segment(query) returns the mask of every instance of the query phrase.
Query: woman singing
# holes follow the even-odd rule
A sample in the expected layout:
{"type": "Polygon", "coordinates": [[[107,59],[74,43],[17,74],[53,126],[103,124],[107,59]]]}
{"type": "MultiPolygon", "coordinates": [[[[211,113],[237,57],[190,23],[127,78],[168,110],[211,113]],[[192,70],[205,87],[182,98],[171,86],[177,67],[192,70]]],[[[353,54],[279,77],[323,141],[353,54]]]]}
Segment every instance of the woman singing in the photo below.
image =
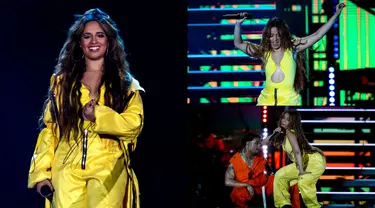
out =
{"type": "Polygon", "coordinates": [[[293,163],[279,169],[275,174],[273,192],[275,204],[276,208],[285,207],[291,207],[291,204],[289,192],[289,187],[297,183],[300,192],[305,205],[309,208],[314,208],[321,207],[317,200],[316,191],[316,184],[321,175],[324,173],[326,166],[326,160],[323,152],[319,149],[310,145],[304,134],[301,124],[301,117],[298,111],[294,110],[287,110],[282,113],[279,122],[279,127],[274,130],[273,134],[267,137],[263,142],[264,145],[270,144],[278,147],[282,144],[283,149],[287,154],[289,158],[293,163]],[[279,136],[275,135],[277,132],[279,136]]]}

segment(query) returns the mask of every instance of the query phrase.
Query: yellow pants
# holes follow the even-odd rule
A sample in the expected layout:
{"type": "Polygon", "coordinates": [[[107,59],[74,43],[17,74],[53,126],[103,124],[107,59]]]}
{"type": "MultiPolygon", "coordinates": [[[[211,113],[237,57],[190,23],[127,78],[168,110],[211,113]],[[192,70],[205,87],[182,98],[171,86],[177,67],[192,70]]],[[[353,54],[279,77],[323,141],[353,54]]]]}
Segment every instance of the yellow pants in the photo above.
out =
{"type": "Polygon", "coordinates": [[[78,146],[74,145],[69,147],[67,142],[61,142],[56,152],[52,166],[52,183],[55,190],[53,197],[53,203],[52,208],[122,208],[126,189],[126,184],[129,183],[127,171],[124,167],[124,155],[117,141],[110,139],[101,139],[97,136],[88,140],[87,157],[85,170],[81,168],[82,158],[82,142],[78,142],[78,146]]]}
{"type": "Polygon", "coordinates": [[[276,208],[279,208],[285,205],[291,205],[289,190],[289,186],[295,184],[297,181],[298,187],[305,205],[308,208],[317,208],[322,206],[317,202],[316,189],[316,184],[321,175],[324,173],[326,166],[326,162],[324,157],[318,153],[309,154],[309,161],[305,171],[312,173],[298,176],[299,172],[295,163],[290,164],[278,170],[275,175],[274,184],[274,191],[273,193],[275,205],[276,208]]]}
{"type": "Polygon", "coordinates": [[[301,96],[293,89],[295,88],[279,89],[278,88],[275,92],[275,88],[264,88],[261,92],[261,93],[257,99],[257,106],[276,106],[274,105],[281,106],[299,106],[302,104],[301,101],[301,96]]]}

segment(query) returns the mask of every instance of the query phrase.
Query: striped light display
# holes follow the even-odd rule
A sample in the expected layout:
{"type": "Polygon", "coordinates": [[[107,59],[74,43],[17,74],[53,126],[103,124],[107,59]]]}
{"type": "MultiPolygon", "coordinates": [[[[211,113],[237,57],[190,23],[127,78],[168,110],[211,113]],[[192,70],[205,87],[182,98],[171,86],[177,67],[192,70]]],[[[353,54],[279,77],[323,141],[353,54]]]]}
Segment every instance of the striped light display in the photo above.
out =
{"type": "MultiPolygon", "coordinates": [[[[375,24],[375,15],[358,6],[351,1],[347,0],[340,0],[336,3],[344,3],[346,6],[339,17],[339,38],[338,36],[339,47],[338,56],[336,54],[335,58],[338,57],[338,61],[340,64],[338,70],[355,70],[369,68],[375,68],[375,58],[371,58],[375,56],[375,41],[373,37],[375,36],[375,27],[372,26],[375,24]]],[[[347,103],[347,101],[366,100],[370,100],[374,99],[374,93],[356,92],[351,92],[352,94],[349,98],[348,94],[348,90],[336,90],[340,95],[340,106],[351,105],[347,103]]]]}
{"type": "Polygon", "coordinates": [[[340,51],[340,70],[354,70],[364,68],[375,68],[375,59],[370,57],[375,57],[375,41],[373,37],[375,36],[375,27],[372,26],[375,25],[375,15],[371,14],[365,10],[359,7],[350,1],[346,0],[339,0],[346,4],[346,8],[342,10],[342,13],[339,18],[340,23],[339,27],[340,33],[339,41],[341,50],[340,51]]]}
{"type": "MultiPolygon", "coordinates": [[[[194,66],[187,70],[190,77],[197,77],[192,86],[188,86],[189,93],[193,93],[199,95],[187,101],[190,103],[255,103],[258,96],[256,92],[260,91],[264,87],[264,83],[261,78],[248,81],[234,78],[224,80],[222,74],[226,73],[230,75],[239,72],[244,74],[248,72],[249,75],[254,74],[259,77],[262,72],[260,61],[243,53],[239,50],[232,47],[232,44],[224,47],[214,45],[221,44],[233,43],[234,36],[232,32],[221,32],[233,27],[236,21],[235,19],[225,19],[227,18],[216,19],[217,12],[231,13],[261,11],[265,12],[265,17],[254,19],[253,18],[245,20],[243,24],[244,27],[251,26],[248,32],[241,35],[244,40],[256,40],[260,41],[262,36],[260,28],[264,27],[270,17],[276,12],[276,3],[271,3],[263,2],[259,4],[239,4],[236,2],[225,3],[219,2],[211,3],[207,3],[190,4],[187,9],[192,16],[206,14],[211,14],[216,18],[199,21],[199,19],[189,22],[188,27],[192,29],[188,32],[192,35],[204,35],[207,41],[212,41],[212,46],[208,48],[204,46],[199,49],[187,54],[190,66],[194,66]],[[243,95],[239,96],[228,93],[232,91],[235,93],[241,90],[243,91],[248,89],[252,91],[251,95],[243,95]],[[205,27],[209,27],[211,32],[206,34],[199,31],[205,27]],[[208,90],[218,94],[214,96],[207,95],[208,90]],[[203,82],[198,82],[199,77],[198,74],[205,78],[203,82]],[[242,59],[237,62],[240,65],[232,65],[236,62],[231,62],[235,59],[242,59]],[[217,93],[220,91],[227,92],[226,96],[217,93]],[[200,92],[205,92],[205,95],[199,96],[200,92]],[[220,77],[218,80],[214,77],[220,77]],[[208,79],[205,77],[213,77],[208,79]],[[254,28],[252,26],[258,26],[254,28]]],[[[299,5],[294,5],[294,10],[300,10],[299,5]]],[[[192,45],[197,44],[195,39],[191,39],[192,45]]],[[[199,47],[192,46],[192,48],[200,48],[199,47]]]]}

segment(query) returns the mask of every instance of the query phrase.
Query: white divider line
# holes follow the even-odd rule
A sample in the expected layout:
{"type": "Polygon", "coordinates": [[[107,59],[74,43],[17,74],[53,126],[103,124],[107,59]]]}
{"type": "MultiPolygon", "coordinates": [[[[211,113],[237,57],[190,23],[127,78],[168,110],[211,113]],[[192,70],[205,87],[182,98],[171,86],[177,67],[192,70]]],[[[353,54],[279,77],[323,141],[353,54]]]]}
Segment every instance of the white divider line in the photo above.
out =
{"type": "Polygon", "coordinates": [[[305,123],[354,123],[352,124],[357,123],[375,123],[375,121],[371,120],[373,121],[365,121],[351,120],[347,121],[349,120],[303,120],[300,122],[305,123]]]}
{"type": "Polygon", "coordinates": [[[354,109],[346,108],[348,109],[338,108],[340,109],[332,108],[333,109],[327,108],[310,109],[298,109],[297,107],[297,111],[306,112],[337,112],[375,112],[375,109],[354,109]]]}
{"type": "Polygon", "coordinates": [[[347,195],[365,195],[363,194],[368,195],[375,195],[375,192],[315,192],[318,194],[323,194],[330,195],[334,194],[347,195]]]}
{"type": "Polygon", "coordinates": [[[356,147],[365,147],[363,146],[375,147],[375,143],[367,144],[358,144],[360,143],[355,144],[339,143],[310,143],[310,145],[317,146],[341,146],[356,147]]]}
{"type": "Polygon", "coordinates": [[[326,170],[375,170],[375,167],[326,167],[326,170]]]}

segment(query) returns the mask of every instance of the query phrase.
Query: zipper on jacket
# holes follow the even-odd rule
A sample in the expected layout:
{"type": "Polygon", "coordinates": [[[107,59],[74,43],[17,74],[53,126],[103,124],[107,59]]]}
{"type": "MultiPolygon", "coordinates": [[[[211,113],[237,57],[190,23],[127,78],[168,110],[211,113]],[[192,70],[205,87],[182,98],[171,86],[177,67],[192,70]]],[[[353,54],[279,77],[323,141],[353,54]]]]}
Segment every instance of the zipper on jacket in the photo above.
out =
{"type": "Polygon", "coordinates": [[[88,131],[86,128],[84,131],[83,141],[82,150],[82,157],[81,168],[84,169],[85,169],[86,165],[87,153],[87,149],[88,131]]]}
{"type": "Polygon", "coordinates": [[[274,92],[275,106],[277,106],[277,87],[276,89],[275,87],[274,92]]]}

